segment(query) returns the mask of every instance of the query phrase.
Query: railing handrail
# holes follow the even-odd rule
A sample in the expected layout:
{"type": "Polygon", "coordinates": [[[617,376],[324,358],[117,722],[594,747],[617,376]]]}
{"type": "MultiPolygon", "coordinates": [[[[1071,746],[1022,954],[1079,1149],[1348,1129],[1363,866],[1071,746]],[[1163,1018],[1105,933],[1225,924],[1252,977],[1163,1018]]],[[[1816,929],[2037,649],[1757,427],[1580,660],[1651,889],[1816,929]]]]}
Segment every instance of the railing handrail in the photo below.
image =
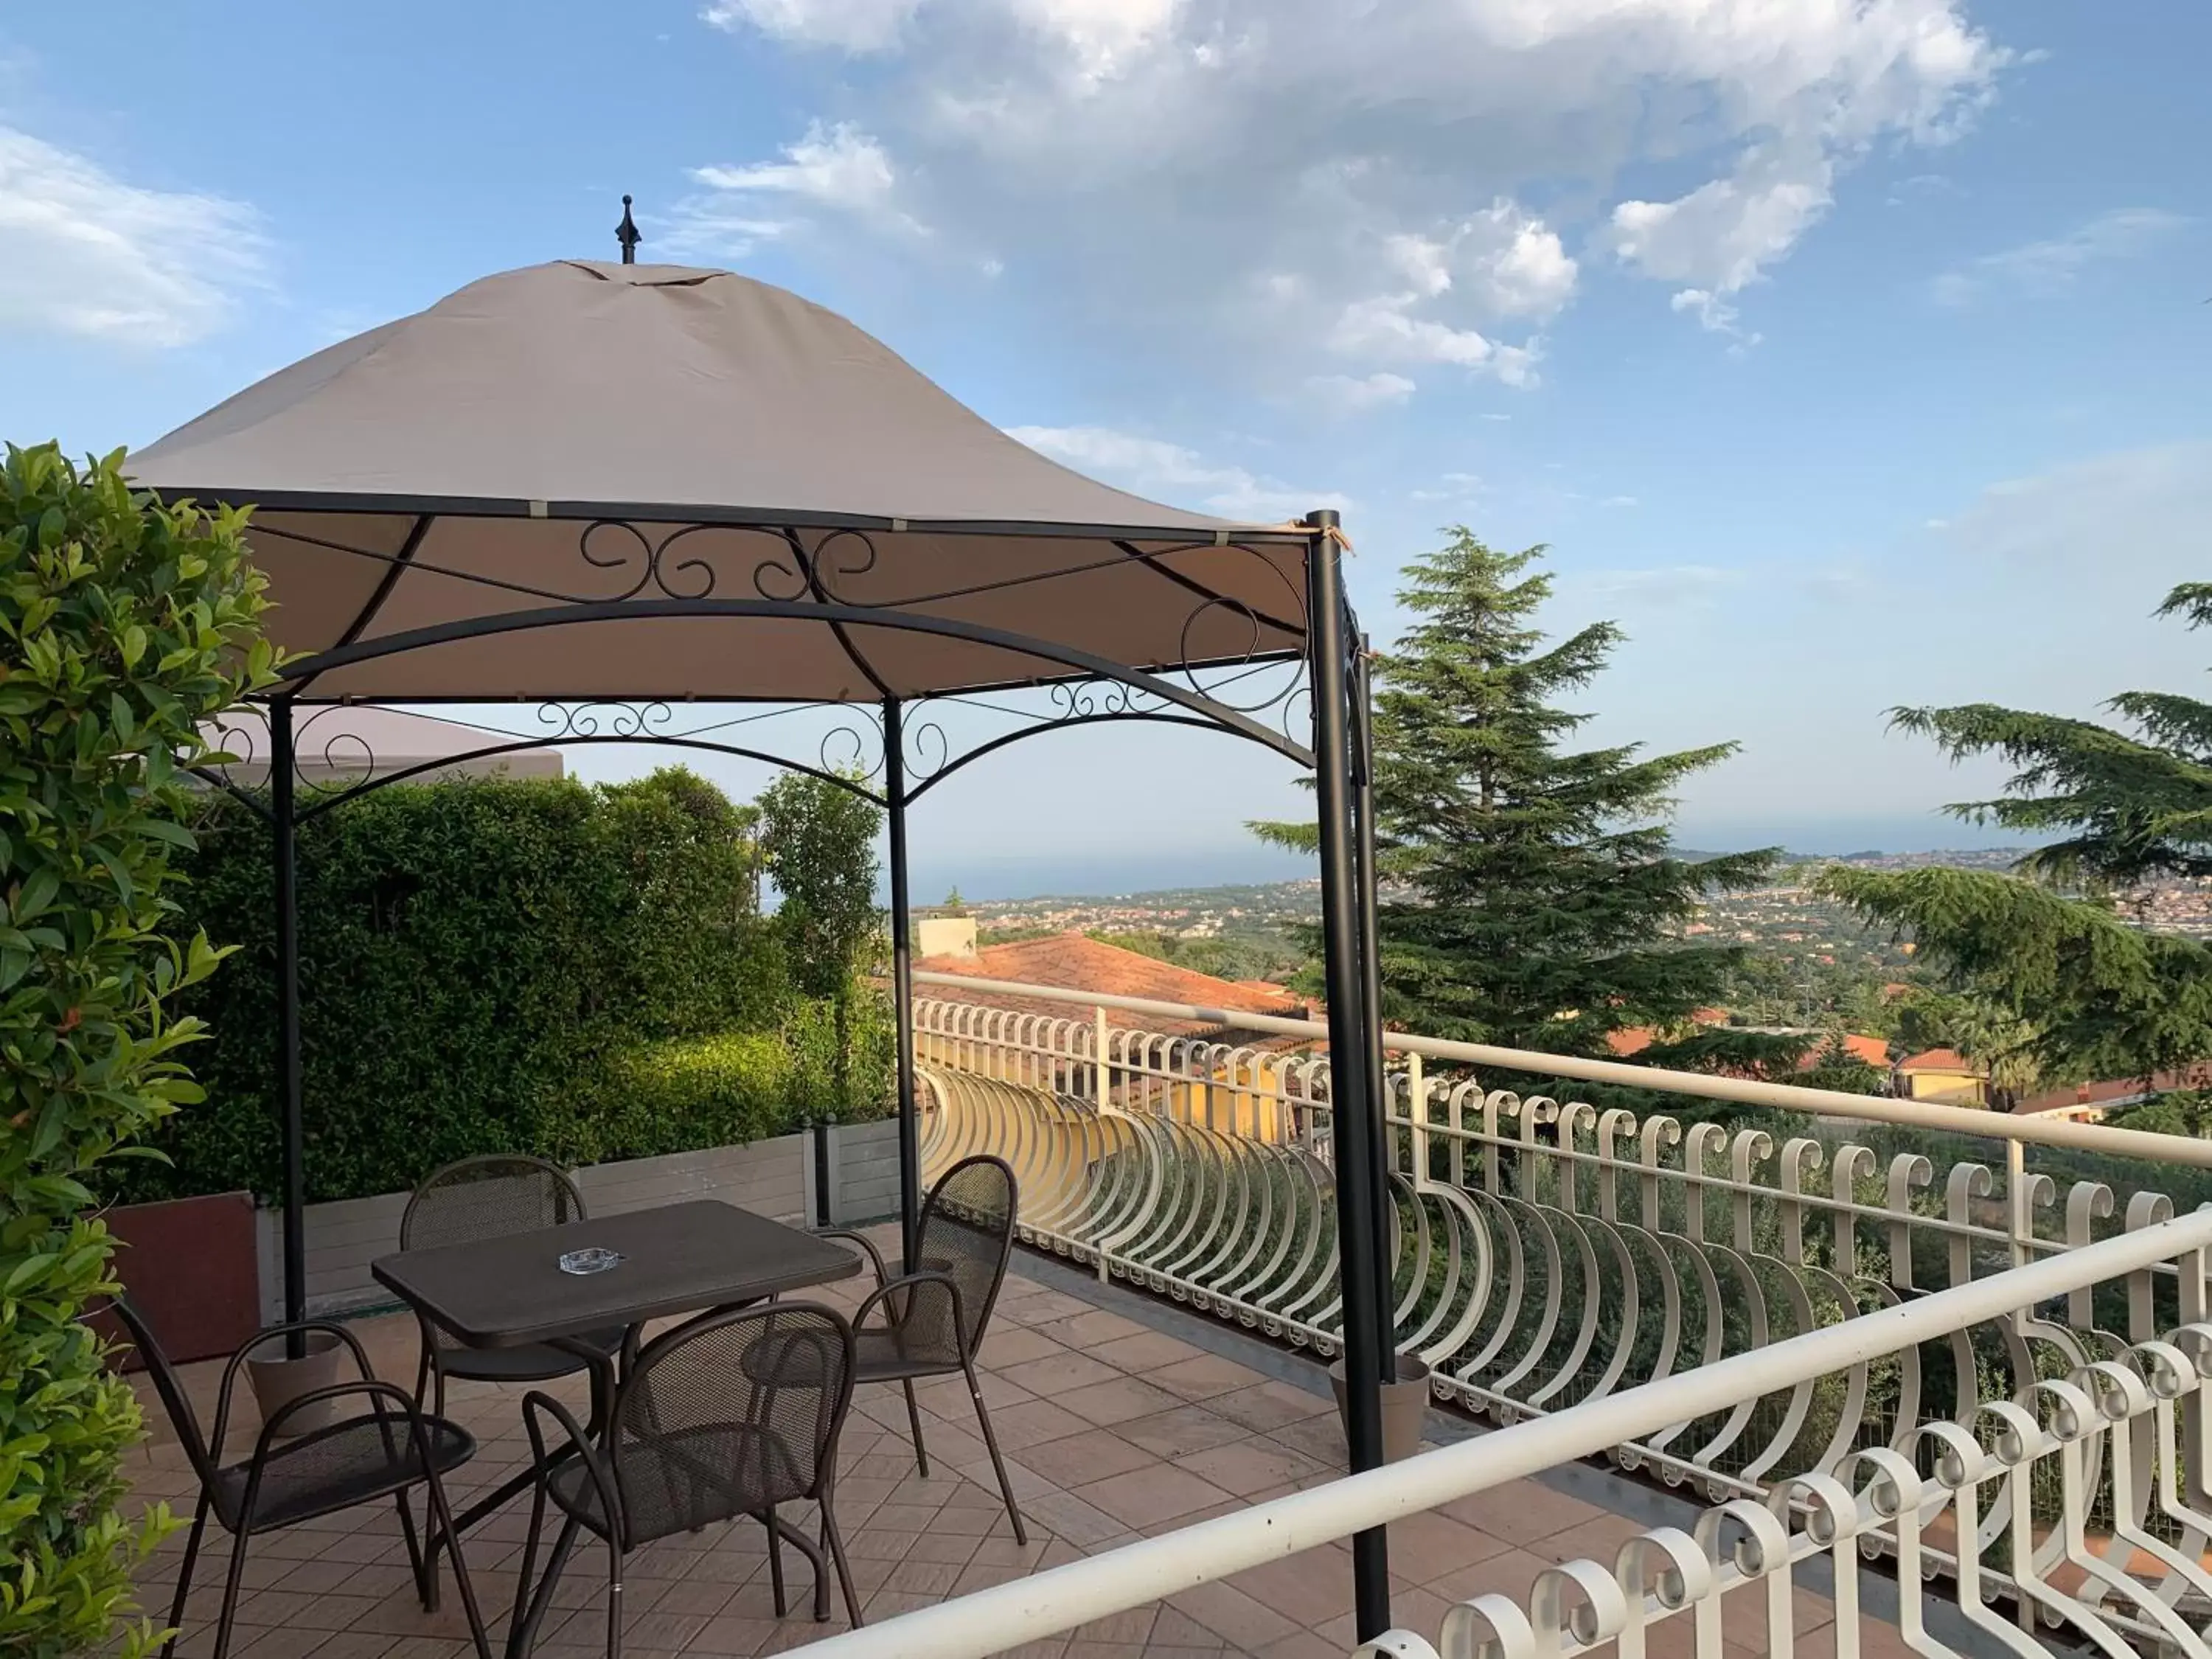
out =
{"type": "Polygon", "coordinates": [[[1854,1318],[1434,1451],[940,1603],[812,1644],[818,1659],[976,1659],[1063,1632],[1607,1449],[1732,1402],[1775,1393],[2033,1306],[2046,1300],[2212,1247],[2212,1206],[2040,1261],[1854,1318]]]}
{"type": "MultiPolygon", "coordinates": [[[[1583,1081],[1680,1093],[1708,1099],[1996,1139],[2039,1144],[2160,1163],[2212,1169],[2212,1141],[2069,1120],[1871,1096],[1385,1031],[1384,1048],[1431,1058],[1574,1079],[1583,1081]]],[[[1322,1022],[931,971],[915,971],[915,983],[1113,1010],[1275,1035],[1326,1039],[1328,1028],[1322,1022]]]]}

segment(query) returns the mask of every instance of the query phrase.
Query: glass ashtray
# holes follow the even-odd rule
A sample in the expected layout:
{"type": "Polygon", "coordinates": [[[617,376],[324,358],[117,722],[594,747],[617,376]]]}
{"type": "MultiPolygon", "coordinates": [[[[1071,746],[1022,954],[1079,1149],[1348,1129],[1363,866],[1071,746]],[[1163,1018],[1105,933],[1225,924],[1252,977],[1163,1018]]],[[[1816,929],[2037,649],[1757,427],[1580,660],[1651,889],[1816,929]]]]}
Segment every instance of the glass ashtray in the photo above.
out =
{"type": "Polygon", "coordinates": [[[625,1259],[619,1252],[599,1247],[592,1247],[564,1253],[556,1259],[561,1272],[574,1275],[588,1275],[607,1271],[620,1264],[625,1259]]]}

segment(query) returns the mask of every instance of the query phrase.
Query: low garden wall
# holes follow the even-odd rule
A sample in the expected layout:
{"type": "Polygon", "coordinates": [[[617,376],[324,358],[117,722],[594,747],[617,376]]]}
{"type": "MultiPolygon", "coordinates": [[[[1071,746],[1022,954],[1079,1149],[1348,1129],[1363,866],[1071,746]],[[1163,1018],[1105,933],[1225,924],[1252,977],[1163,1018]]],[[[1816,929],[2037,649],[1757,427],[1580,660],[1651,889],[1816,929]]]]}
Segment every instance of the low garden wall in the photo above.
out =
{"type": "MultiPolygon", "coordinates": [[[[610,1215],[700,1198],[713,1198],[795,1225],[817,1222],[817,1138],[811,1133],[791,1133],[744,1145],[586,1166],[573,1171],[592,1215],[610,1215]]],[[[343,1315],[390,1305],[393,1297],[370,1276],[369,1263],[398,1249],[400,1220],[409,1196],[404,1192],[310,1205],[306,1212],[308,1309],[315,1316],[343,1315]]],[[[896,1124],[890,1121],[830,1127],[821,1141],[826,1146],[830,1223],[845,1226],[881,1220],[897,1210],[896,1124]]],[[[281,1213],[264,1207],[258,1215],[259,1318],[270,1323],[282,1317],[281,1213]]],[[[128,1281],[127,1252],[121,1266],[128,1281]]]]}

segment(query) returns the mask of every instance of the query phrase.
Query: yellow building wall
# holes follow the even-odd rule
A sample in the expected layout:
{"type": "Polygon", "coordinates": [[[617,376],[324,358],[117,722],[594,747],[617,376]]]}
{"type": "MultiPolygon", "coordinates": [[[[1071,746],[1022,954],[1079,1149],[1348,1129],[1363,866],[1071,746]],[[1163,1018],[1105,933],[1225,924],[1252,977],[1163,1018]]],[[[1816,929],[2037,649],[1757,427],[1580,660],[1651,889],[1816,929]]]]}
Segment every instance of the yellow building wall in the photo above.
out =
{"type": "Polygon", "coordinates": [[[1946,1103],[1980,1106],[1984,1103],[1983,1079],[1972,1071],[1934,1070],[1913,1072],[1905,1074],[1908,1098],[1946,1103]]]}

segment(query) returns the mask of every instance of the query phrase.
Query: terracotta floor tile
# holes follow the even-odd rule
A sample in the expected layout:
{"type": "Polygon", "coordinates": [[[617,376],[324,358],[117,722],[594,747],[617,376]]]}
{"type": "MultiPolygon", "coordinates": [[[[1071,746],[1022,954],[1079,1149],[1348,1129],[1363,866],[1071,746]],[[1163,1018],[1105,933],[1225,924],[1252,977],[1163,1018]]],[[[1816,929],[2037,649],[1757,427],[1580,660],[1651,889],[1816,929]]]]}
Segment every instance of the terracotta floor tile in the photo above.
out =
{"type": "Polygon", "coordinates": [[[993,1426],[1002,1451],[1010,1454],[1068,1435],[1090,1431],[1094,1425],[1060,1405],[1042,1399],[993,1413],[993,1426]]]}
{"type": "Polygon", "coordinates": [[[1500,1539],[1443,1515],[1432,1512],[1413,1516],[1390,1524],[1387,1530],[1389,1559],[1392,1573],[1418,1583],[1427,1583],[1447,1574],[1475,1565],[1505,1552],[1509,1547],[1500,1539]]]}
{"type": "Polygon", "coordinates": [[[1132,1419],[1118,1425],[1115,1431],[1128,1441],[1156,1455],[1180,1462],[1191,1454],[1250,1437],[1245,1426],[1206,1410],[1201,1405],[1184,1405],[1132,1419]]]}
{"type": "Polygon", "coordinates": [[[994,1327],[987,1334],[976,1358],[980,1366],[989,1370],[1003,1370],[1011,1365],[1066,1352],[1066,1346],[1039,1329],[1020,1327],[994,1327]]]}
{"type": "Polygon", "coordinates": [[[1202,1351],[1178,1339],[1154,1331],[1143,1329],[1088,1349],[1092,1357],[1133,1374],[1146,1376],[1155,1370],[1204,1356],[1202,1351]]]}
{"type": "Polygon", "coordinates": [[[1225,1582],[1304,1627],[1316,1626],[1349,1610],[1352,1605],[1353,1583],[1350,1552],[1342,1546],[1333,1545],[1267,1563],[1234,1576],[1225,1582]]]}
{"type": "Polygon", "coordinates": [[[1150,1328],[1124,1316],[1104,1310],[1094,1309],[1042,1327],[1044,1334],[1071,1347],[1088,1350],[1120,1339],[1152,1334],[1150,1328]]]}
{"type": "MultiPolygon", "coordinates": [[[[1262,1437],[1251,1437],[1194,1450],[1176,1458],[1178,1466],[1237,1496],[1248,1498],[1289,1485],[1321,1467],[1300,1453],[1262,1437]]],[[[1124,1425],[1127,1434],[1143,1425],[1124,1425]]]]}
{"type": "Polygon", "coordinates": [[[1187,1399],[1200,1400],[1260,1384],[1267,1380],[1261,1373],[1215,1355],[1203,1353],[1148,1373],[1146,1380],[1187,1399]]]}
{"type": "Polygon", "coordinates": [[[1115,1476],[1074,1489],[1071,1494],[1133,1528],[1146,1526],[1228,1500],[1230,1495],[1196,1476],[1171,1466],[1162,1466],[1115,1476]]]}
{"type": "Polygon", "coordinates": [[[1287,1617],[1227,1583],[1215,1583],[1196,1587],[1168,1598],[1168,1604],[1238,1649],[1250,1651],[1300,1632],[1300,1626],[1287,1617]]]}
{"type": "Polygon", "coordinates": [[[778,1626],[775,1620],[722,1616],[711,1619],[691,1639],[688,1650],[697,1655],[732,1656],[736,1659],[750,1659],[775,1632],[778,1626]]]}
{"type": "Polygon", "coordinates": [[[1150,1638],[1159,1610],[1155,1605],[1146,1604],[1088,1622],[1068,1632],[1071,1641],[1143,1645],[1150,1638]]]}
{"type": "Polygon", "coordinates": [[[1593,1505],[1554,1492],[1535,1481],[1522,1480],[1440,1506],[1440,1513],[1512,1543],[1525,1546],[1599,1518],[1606,1513],[1593,1505]]]}
{"type": "Polygon", "coordinates": [[[1079,1353],[1070,1352],[1012,1366],[1001,1374],[1033,1395],[1046,1398],[1058,1398],[1075,1389],[1100,1383],[1126,1380],[1113,1367],[1079,1353]]]}
{"type": "Polygon", "coordinates": [[[1475,1563],[1438,1576],[1425,1587],[1449,1601],[1458,1601],[1486,1594],[1502,1595],[1524,1603],[1539,1574],[1556,1564],[1522,1548],[1506,1548],[1475,1563]]]}
{"type": "Polygon", "coordinates": [[[1021,1454],[1020,1463],[1063,1490],[1152,1465],[1158,1460],[1154,1453],[1106,1430],[1095,1428],[1089,1431],[1029,1448],[1021,1454]]]}
{"type": "Polygon", "coordinates": [[[1330,1400],[1277,1382],[1269,1381],[1210,1398],[1207,1408],[1261,1433],[1335,1410],[1330,1400]]]}
{"type": "Polygon", "coordinates": [[[1058,1396],[1058,1404],[1093,1423],[1107,1427],[1175,1407],[1179,1404],[1176,1397],[1138,1379],[1109,1373],[1110,1379],[1070,1390],[1058,1396]]]}
{"type": "Polygon", "coordinates": [[[1332,1407],[1322,1414],[1285,1424],[1267,1431],[1269,1437],[1309,1457],[1335,1474],[1347,1468],[1348,1446],[1341,1423],[1332,1407]]]}
{"type": "Polygon", "coordinates": [[[1079,1550],[1094,1542],[1127,1533],[1129,1525],[1072,1493],[1054,1492],[1026,1502],[1026,1513],[1059,1539],[1079,1550]]]}

